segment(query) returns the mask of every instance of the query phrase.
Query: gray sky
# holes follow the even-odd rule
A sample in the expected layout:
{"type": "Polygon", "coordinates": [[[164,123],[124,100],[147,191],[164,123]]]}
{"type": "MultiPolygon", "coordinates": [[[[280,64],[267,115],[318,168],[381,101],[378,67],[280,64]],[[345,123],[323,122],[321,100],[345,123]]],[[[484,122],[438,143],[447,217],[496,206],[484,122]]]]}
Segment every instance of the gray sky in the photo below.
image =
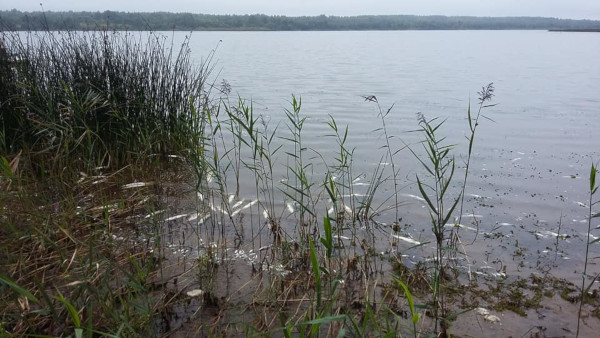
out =
{"type": "MultiPolygon", "coordinates": [[[[145,12],[160,11],[214,14],[261,14],[294,16],[323,14],[330,15],[391,14],[495,16],[537,16],[582,19],[600,19],[600,0],[208,0],[66,0],[46,0],[42,3],[46,11],[102,11],[107,10],[145,12]]],[[[5,10],[16,9],[24,11],[40,11],[40,0],[0,0],[0,9],[5,10]]]]}

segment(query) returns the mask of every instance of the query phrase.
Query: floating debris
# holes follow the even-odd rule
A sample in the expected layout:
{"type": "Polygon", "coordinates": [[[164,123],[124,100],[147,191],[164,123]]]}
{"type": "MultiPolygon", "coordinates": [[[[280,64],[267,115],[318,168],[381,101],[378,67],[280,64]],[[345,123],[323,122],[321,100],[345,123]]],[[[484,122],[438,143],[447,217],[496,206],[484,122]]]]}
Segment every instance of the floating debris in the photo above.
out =
{"type": "Polygon", "coordinates": [[[518,157],[513,159],[512,158],[511,162],[515,162],[520,160],[523,158],[518,157]]]}

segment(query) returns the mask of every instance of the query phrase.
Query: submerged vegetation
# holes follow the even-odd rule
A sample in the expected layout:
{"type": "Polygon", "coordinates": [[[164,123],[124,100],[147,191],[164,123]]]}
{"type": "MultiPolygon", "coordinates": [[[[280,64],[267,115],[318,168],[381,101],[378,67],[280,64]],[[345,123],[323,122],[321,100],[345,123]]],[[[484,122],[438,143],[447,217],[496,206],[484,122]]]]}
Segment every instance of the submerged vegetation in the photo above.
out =
{"type": "MultiPolygon", "coordinates": [[[[388,110],[382,109],[375,95],[364,98],[373,103],[382,127],[375,131],[383,137],[380,162],[370,174],[355,172],[351,132],[331,115],[326,136],[334,145],[331,157],[306,147],[306,128],[301,99],[293,97],[279,124],[255,112],[251,101],[229,99],[230,87],[209,82],[212,55],[200,66],[192,62],[187,40],[177,49],[165,37],[151,33],[136,35],[103,31],[86,33],[1,34],[0,47],[0,334],[16,336],[30,334],[90,336],[157,335],[183,331],[206,336],[235,335],[260,336],[395,336],[451,335],[453,323],[463,316],[476,315],[491,323],[501,320],[489,310],[524,315],[556,295],[569,304],[580,303],[579,317],[600,316],[600,301],[586,262],[581,288],[548,275],[509,279],[505,266],[476,276],[461,266],[469,258],[461,239],[464,200],[476,130],[493,96],[493,84],[482,87],[476,114],[467,106],[468,148],[463,167],[452,155],[458,146],[445,143],[443,121],[419,115],[417,121],[423,142],[397,145],[386,124],[388,110]],[[416,196],[429,211],[428,231],[420,238],[411,237],[402,221],[400,165],[397,161],[399,151],[411,152],[424,170],[413,177],[420,196],[416,196]],[[462,177],[455,179],[456,168],[465,169],[462,177]],[[409,259],[405,252],[420,252],[409,259]]],[[[589,235],[592,231],[593,205],[597,190],[594,165],[590,174],[589,235]]],[[[588,247],[598,241],[588,237],[588,247]]]]}

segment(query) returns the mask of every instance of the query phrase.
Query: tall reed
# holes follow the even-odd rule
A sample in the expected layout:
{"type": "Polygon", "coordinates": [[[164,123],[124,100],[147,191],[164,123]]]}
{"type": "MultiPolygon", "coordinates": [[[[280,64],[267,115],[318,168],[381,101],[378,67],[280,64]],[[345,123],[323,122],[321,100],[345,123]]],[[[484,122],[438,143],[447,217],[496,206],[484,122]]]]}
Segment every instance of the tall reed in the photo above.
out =
{"type": "Polygon", "coordinates": [[[594,276],[588,276],[588,271],[589,249],[592,244],[600,242],[600,237],[591,241],[592,223],[592,219],[600,217],[600,213],[594,213],[593,211],[596,204],[600,203],[600,200],[595,200],[595,196],[598,191],[599,187],[596,182],[596,176],[598,172],[598,166],[593,164],[591,166],[589,180],[589,194],[588,209],[587,222],[588,224],[585,250],[584,269],[582,275],[582,279],[580,291],[580,301],[577,318],[577,328],[576,335],[578,338],[580,331],[581,315],[584,304],[588,298],[589,291],[595,282],[600,277],[600,273],[594,276]],[[587,286],[586,285],[586,280],[590,280],[587,286]]]}
{"type": "Polygon", "coordinates": [[[445,137],[439,138],[436,133],[444,123],[436,118],[429,120],[422,114],[418,114],[418,121],[425,139],[422,144],[426,154],[423,159],[413,150],[409,148],[430,177],[430,184],[416,176],[418,188],[428,207],[430,218],[431,228],[435,238],[436,250],[434,259],[435,267],[432,280],[433,302],[433,308],[436,331],[446,336],[447,325],[446,318],[446,307],[444,290],[445,260],[446,252],[445,241],[446,237],[445,226],[451,218],[456,207],[460,201],[460,193],[456,196],[451,198],[450,206],[446,205],[446,200],[451,193],[448,189],[453,178],[455,170],[455,162],[449,151],[454,147],[444,144],[445,137]]]}
{"type": "Polygon", "coordinates": [[[139,34],[101,31],[97,32],[44,32],[28,33],[25,37],[18,33],[2,32],[3,49],[1,66],[12,76],[2,77],[2,102],[11,103],[2,105],[2,144],[4,151],[27,148],[35,152],[51,153],[55,158],[58,152],[69,156],[69,161],[78,160],[89,166],[107,165],[111,162],[117,166],[138,155],[182,153],[187,141],[181,127],[190,122],[189,97],[196,97],[198,103],[205,92],[204,87],[210,68],[207,62],[196,67],[190,58],[189,40],[185,40],[178,51],[173,44],[168,45],[166,37],[155,33],[139,34]]]}

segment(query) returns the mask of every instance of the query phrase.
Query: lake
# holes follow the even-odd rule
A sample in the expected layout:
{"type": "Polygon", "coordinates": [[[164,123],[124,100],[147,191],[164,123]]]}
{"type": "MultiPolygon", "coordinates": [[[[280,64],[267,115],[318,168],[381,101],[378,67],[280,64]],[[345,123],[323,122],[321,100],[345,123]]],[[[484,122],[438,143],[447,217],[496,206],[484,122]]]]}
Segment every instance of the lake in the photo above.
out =
{"type": "MultiPolygon", "coordinates": [[[[480,88],[493,81],[495,89],[494,106],[484,109],[483,114],[492,120],[481,119],[477,132],[466,192],[465,221],[478,226],[479,245],[473,249],[474,261],[484,265],[490,262],[515,261],[515,248],[524,247],[519,253],[522,265],[510,264],[508,271],[529,267],[534,270],[545,269],[577,279],[572,272],[580,268],[587,225],[588,178],[591,163],[600,159],[599,115],[600,53],[600,35],[593,33],[563,33],[540,31],[363,31],[359,32],[195,32],[191,34],[190,46],[196,61],[205,60],[215,48],[211,79],[218,88],[225,80],[231,87],[230,99],[240,97],[252,101],[255,114],[263,114],[272,126],[285,119],[284,109],[291,109],[292,94],[302,100],[301,114],[307,118],[303,131],[303,145],[326,157],[334,156],[337,146],[326,123],[331,115],[340,126],[349,125],[349,144],[355,148],[353,162],[355,175],[367,180],[386,153],[377,104],[365,101],[364,96],[375,95],[384,112],[392,107],[385,120],[394,152],[408,144],[419,152],[422,134],[407,132],[418,128],[416,113],[421,112],[428,118],[439,117],[447,120],[439,133],[455,146],[458,178],[463,175],[468,125],[466,117],[469,104],[476,110],[480,88]],[[564,265],[560,259],[573,261],[564,265]],[[546,249],[556,244],[555,250],[546,249]]],[[[422,240],[430,235],[428,217],[415,182],[415,174],[424,175],[424,170],[406,148],[393,156],[399,172],[402,222],[410,224],[409,237],[422,240]]],[[[394,188],[388,186],[375,197],[384,208],[394,188]]],[[[381,213],[377,220],[387,225],[394,221],[394,211],[381,213]]],[[[320,172],[322,161],[313,155],[315,172],[320,172]]],[[[177,43],[190,34],[176,32],[173,39],[177,43]]],[[[275,180],[283,178],[286,172],[275,170],[275,180]]],[[[284,163],[287,157],[281,154],[278,159],[284,163]]],[[[247,190],[253,191],[253,183],[248,183],[247,190]]],[[[283,198],[278,207],[286,208],[283,198]]]]}
{"type": "MultiPolygon", "coordinates": [[[[170,155],[165,161],[182,170],[161,170],[158,179],[142,183],[143,174],[133,173],[132,182],[122,186],[124,196],[139,198],[139,215],[122,214],[125,219],[105,234],[125,248],[143,248],[158,269],[148,284],[141,268],[132,261],[142,288],[150,284],[148,295],[166,309],[151,320],[152,330],[183,335],[234,331],[250,335],[254,329],[280,333],[279,324],[302,329],[313,316],[346,314],[350,317],[325,317],[321,330],[335,333],[334,321],[354,318],[381,331],[383,324],[367,317],[372,303],[374,316],[395,322],[406,335],[410,335],[406,294],[395,279],[407,282],[419,305],[421,333],[431,332],[438,306],[452,320],[451,333],[460,336],[528,336],[573,334],[578,320],[578,292],[588,235],[589,176],[591,164],[600,161],[598,106],[600,34],[594,33],[561,33],[538,31],[368,31],[352,32],[159,32],[168,45],[191,47],[193,61],[200,65],[208,59],[212,70],[206,86],[213,109],[203,110],[203,143],[185,156],[170,155]],[[466,166],[470,129],[467,114],[478,115],[480,91],[493,82],[494,95],[479,121],[466,184],[464,207],[449,218],[444,229],[458,232],[451,245],[437,251],[427,202],[417,184],[417,176],[428,188],[433,180],[419,161],[427,161],[419,121],[422,117],[442,123],[435,133],[456,161],[456,171],[444,202],[447,209],[460,194],[466,166]],[[255,113],[257,127],[251,131],[239,129],[245,118],[236,105],[238,98],[255,113]],[[340,167],[340,139],[351,157],[340,167]],[[298,117],[290,112],[296,99],[301,100],[298,117]],[[265,152],[248,149],[259,141],[265,152]],[[327,215],[331,216],[332,232],[327,234],[327,215]],[[336,136],[332,130],[333,120],[339,128],[336,136]]],[[[597,285],[583,310],[584,336],[592,336],[599,329],[597,285]]],[[[600,249],[593,243],[590,253],[589,275],[599,274],[596,262],[600,249]]],[[[598,217],[592,220],[590,242],[600,237],[598,217]]],[[[112,208],[126,202],[101,207],[107,223],[112,208]]],[[[148,32],[137,33],[144,42],[148,32]]]]}

